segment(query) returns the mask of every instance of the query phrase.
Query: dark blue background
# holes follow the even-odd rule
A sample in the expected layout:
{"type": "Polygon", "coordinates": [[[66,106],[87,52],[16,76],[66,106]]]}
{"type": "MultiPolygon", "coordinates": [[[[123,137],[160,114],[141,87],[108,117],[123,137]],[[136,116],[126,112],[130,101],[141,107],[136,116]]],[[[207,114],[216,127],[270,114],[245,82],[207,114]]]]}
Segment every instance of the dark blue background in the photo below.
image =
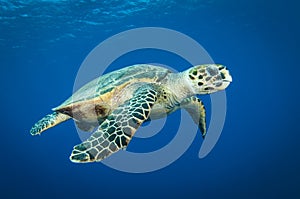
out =
{"type": "MultiPolygon", "coordinates": [[[[232,198],[300,198],[299,145],[299,47],[299,6],[293,1],[231,1],[199,1],[170,1],[138,2],[130,4],[126,1],[113,1],[113,3],[102,3],[94,1],[0,1],[0,47],[1,123],[0,190],[1,197],[20,198],[81,198],[85,197],[94,198],[232,198]],[[200,134],[186,153],[172,165],[156,172],[141,174],[129,174],[113,170],[101,164],[74,164],[69,161],[68,157],[72,147],[80,142],[73,122],[69,121],[56,127],[37,137],[32,137],[29,133],[31,125],[72,94],[73,83],[81,63],[93,48],[108,37],[125,30],[146,26],[155,26],[169,28],[179,31],[193,38],[205,48],[216,62],[225,64],[230,68],[234,81],[227,90],[228,109],[226,123],[221,137],[213,151],[204,159],[198,159],[200,134]]],[[[136,63],[156,62],[170,65],[180,71],[190,67],[187,63],[167,53],[156,51],[131,53],[115,62],[112,68],[117,68],[136,63]]],[[[174,135],[172,122],[176,123],[178,118],[175,113],[168,120],[168,126],[161,133],[174,135]]],[[[156,148],[163,144],[160,140],[148,142],[156,148]]],[[[209,99],[205,97],[205,102],[209,108],[209,99]]],[[[143,140],[145,146],[147,141],[143,140]]]]}

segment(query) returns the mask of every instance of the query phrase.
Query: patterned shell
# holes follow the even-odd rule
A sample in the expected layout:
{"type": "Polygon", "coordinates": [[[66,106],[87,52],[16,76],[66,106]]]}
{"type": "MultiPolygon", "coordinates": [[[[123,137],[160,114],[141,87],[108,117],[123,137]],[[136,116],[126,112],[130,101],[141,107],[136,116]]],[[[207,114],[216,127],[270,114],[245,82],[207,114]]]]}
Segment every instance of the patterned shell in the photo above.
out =
{"type": "Polygon", "coordinates": [[[53,109],[54,111],[57,110],[62,109],[68,106],[75,104],[85,103],[87,101],[92,100],[100,96],[103,99],[109,100],[114,94],[116,89],[121,89],[125,87],[129,84],[137,82],[159,82],[166,77],[167,73],[168,74],[173,72],[163,67],[145,64],[140,64],[126,67],[106,74],[97,78],[86,84],[77,91],[68,99],[59,106],[53,109]]]}

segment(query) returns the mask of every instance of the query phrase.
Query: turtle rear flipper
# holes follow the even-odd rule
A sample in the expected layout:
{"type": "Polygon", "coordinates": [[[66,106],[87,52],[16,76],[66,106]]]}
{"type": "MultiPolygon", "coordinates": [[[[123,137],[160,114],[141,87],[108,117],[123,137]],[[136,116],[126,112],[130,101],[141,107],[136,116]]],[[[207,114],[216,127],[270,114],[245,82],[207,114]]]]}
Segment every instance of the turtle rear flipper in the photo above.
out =
{"type": "Polygon", "coordinates": [[[70,116],[58,112],[54,112],[52,113],[47,115],[36,123],[31,129],[30,132],[31,135],[36,135],[40,134],[44,131],[54,126],[71,118],[70,116]]]}
{"type": "Polygon", "coordinates": [[[112,112],[106,119],[91,136],[87,140],[80,144],[75,146],[69,159],[73,162],[88,162],[99,161],[119,150],[126,147],[130,141],[137,129],[149,116],[152,107],[157,99],[157,93],[155,89],[150,85],[145,85],[137,90],[134,95],[133,98],[127,101],[112,112]]]}

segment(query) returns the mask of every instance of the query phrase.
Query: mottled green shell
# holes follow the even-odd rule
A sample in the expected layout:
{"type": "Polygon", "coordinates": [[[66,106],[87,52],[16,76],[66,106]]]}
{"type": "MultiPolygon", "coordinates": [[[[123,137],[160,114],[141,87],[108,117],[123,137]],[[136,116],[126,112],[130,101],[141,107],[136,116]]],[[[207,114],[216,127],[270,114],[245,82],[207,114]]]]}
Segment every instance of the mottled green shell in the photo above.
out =
{"type": "Polygon", "coordinates": [[[106,74],[97,78],[86,84],[73,94],[72,96],[59,106],[52,110],[58,110],[71,105],[75,103],[84,103],[88,100],[92,100],[100,96],[104,99],[113,97],[113,94],[116,89],[123,89],[124,85],[136,82],[158,82],[165,78],[167,74],[171,73],[171,71],[165,68],[157,66],[145,64],[135,65],[126,67],[106,74]]]}

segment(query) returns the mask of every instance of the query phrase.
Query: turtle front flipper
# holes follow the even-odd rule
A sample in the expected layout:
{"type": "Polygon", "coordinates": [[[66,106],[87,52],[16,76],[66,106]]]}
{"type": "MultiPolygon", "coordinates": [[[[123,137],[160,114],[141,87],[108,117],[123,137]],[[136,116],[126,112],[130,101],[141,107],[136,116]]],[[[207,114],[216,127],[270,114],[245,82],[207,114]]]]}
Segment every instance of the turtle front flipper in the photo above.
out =
{"type": "Polygon", "coordinates": [[[80,144],[75,146],[69,159],[73,162],[87,162],[100,161],[106,157],[119,150],[126,147],[130,141],[139,126],[149,117],[150,111],[157,99],[157,92],[154,86],[147,84],[136,91],[131,99],[126,101],[126,102],[113,111],[91,136],[87,140],[80,144]]]}
{"type": "Polygon", "coordinates": [[[36,123],[31,129],[30,132],[31,135],[36,135],[40,134],[44,131],[54,126],[71,118],[70,116],[58,112],[54,112],[52,113],[47,115],[36,123]]]}
{"type": "Polygon", "coordinates": [[[181,103],[181,107],[185,109],[191,116],[194,122],[197,124],[200,129],[203,138],[204,138],[206,134],[206,115],[205,108],[201,100],[198,98],[194,96],[193,96],[183,100],[181,103]]]}

